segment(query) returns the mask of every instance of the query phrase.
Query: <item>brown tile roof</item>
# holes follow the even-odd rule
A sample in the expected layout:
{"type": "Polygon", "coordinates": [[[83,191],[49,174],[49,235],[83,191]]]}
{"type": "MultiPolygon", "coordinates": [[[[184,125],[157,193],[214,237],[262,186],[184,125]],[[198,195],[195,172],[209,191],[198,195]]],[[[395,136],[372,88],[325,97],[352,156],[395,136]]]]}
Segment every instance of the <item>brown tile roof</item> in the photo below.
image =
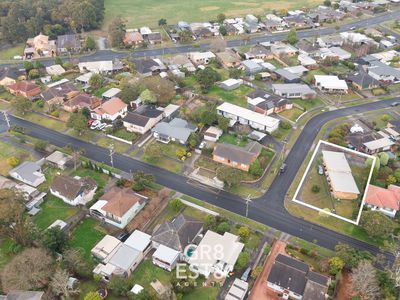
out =
{"type": "Polygon", "coordinates": [[[256,157],[258,157],[262,149],[262,147],[259,143],[255,142],[250,142],[245,148],[234,145],[228,144],[222,143],[224,144],[217,144],[214,149],[213,155],[242,164],[249,165],[253,162],[256,157]]]}
{"type": "Polygon", "coordinates": [[[122,189],[117,187],[113,187],[113,188],[103,195],[100,199],[108,201],[103,207],[102,209],[107,212],[119,217],[123,217],[123,216],[131,207],[137,203],[141,203],[147,199],[147,198],[134,192],[131,189],[127,188],[122,189]]]}
{"type": "Polygon", "coordinates": [[[15,90],[21,91],[24,92],[28,92],[35,89],[39,87],[39,86],[34,83],[33,83],[26,81],[19,81],[21,82],[17,82],[9,86],[10,89],[15,90]]]}
{"type": "Polygon", "coordinates": [[[93,109],[97,107],[101,104],[101,99],[98,98],[90,95],[88,94],[83,94],[83,93],[76,96],[64,104],[67,106],[73,107],[75,106],[79,106],[80,108],[87,107],[93,109]]]}
{"type": "Polygon", "coordinates": [[[59,175],[54,177],[51,187],[52,190],[56,191],[60,194],[68,199],[74,200],[80,193],[89,192],[97,186],[96,182],[90,177],[85,177],[78,179],[68,176],[63,175],[59,175]]]}

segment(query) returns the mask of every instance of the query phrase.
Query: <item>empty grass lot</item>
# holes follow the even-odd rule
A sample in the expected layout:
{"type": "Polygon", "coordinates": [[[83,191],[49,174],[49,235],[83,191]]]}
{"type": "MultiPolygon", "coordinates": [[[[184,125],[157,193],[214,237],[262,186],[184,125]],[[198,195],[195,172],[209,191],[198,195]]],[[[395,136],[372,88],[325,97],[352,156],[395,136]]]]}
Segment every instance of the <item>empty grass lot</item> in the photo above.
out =
{"type": "Polygon", "coordinates": [[[60,121],[49,117],[45,117],[39,114],[33,113],[28,113],[23,116],[23,118],[34,123],[36,123],[40,125],[57,131],[62,132],[66,129],[66,123],[60,121]]]}
{"type": "Polygon", "coordinates": [[[208,21],[215,18],[219,13],[223,13],[229,16],[234,16],[239,17],[247,14],[264,15],[266,11],[270,11],[274,9],[292,9],[305,7],[314,7],[323,2],[316,0],[302,1],[286,0],[282,1],[262,0],[240,1],[214,0],[192,1],[194,0],[177,1],[139,0],[105,0],[105,20],[103,28],[106,28],[114,17],[120,15],[126,19],[128,23],[128,27],[148,26],[157,28],[159,19],[163,18],[167,19],[168,24],[173,24],[183,20],[189,22],[195,22],[208,21]]]}
{"type": "Polygon", "coordinates": [[[13,168],[7,163],[7,158],[14,156],[18,158],[20,162],[31,159],[31,157],[30,153],[19,148],[17,148],[10,144],[2,141],[0,141],[0,175],[4,176],[8,176],[8,172],[13,168]]]}
{"type": "Polygon", "coordinates": [[[246,107],[247,107],[247,104],[246,95],[255,90],[245,85],[241,85],[240,87],[231,91],[227,91],[217,86],[212,86],[207,94],[207,96],[215,98],[219,100],[228,102],[239,106],[246,107]]]}
{"type": "Polygon", "coordinates": [[[71,206],[65,203],[60,199],[54,196],[49,194],[46,198],[44,202],[40,205],[41,211],[37,215],[33,217],[33,220],[39,229],[44,230],[49,226],[55,221],[59,219],[65,221],[77,213],[79,209],[76,207],[71,206]]]}
{"type": "Polygon", "coordinates": [[[181,173],[181,172],[183,168],[183,164],[174,160],[164,157],[158,159],[154,159],[154,158],[144,154],[144,155],[141,156],[141,160],[145,162],[159,167],[167,170],[174,173],[181,173]]]}

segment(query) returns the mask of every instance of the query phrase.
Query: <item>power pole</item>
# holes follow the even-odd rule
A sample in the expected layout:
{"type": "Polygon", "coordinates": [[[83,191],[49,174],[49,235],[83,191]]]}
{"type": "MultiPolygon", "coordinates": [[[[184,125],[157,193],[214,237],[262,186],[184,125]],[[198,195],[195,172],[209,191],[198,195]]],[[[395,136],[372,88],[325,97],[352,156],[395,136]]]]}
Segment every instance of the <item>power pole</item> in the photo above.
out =
{"type": "Polygon", "coordinates": [[[250,195],[251,194],[249,194],[246,199],[246,219],[248,216],[248,211],[249,203],[252,202],[250,195]]]}
{"type": "Polygon", "coordinates": [[[9,129],[11,126],[10,125],[10,121],[7,113],[4,109],[4,111],[2,111],[6,122],[9,129]]]}
{"type": "Polygon", "coordinates": [[[113,143],[110,147],[109,151],[110,151],[109,157],[110,155],[110,160],[112,168],[114,168],[113,154],[115,153],[114,149],[114,145],[113,143]]]}

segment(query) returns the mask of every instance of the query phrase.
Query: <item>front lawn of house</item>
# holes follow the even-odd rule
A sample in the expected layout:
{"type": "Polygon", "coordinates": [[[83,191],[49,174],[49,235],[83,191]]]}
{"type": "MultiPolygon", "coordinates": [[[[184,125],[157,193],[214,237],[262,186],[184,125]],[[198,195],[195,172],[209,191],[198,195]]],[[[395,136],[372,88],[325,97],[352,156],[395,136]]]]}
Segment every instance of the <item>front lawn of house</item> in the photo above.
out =
{"type": "Polygon", "coordinates": [[[300,115],[304,113],[304,111],[299,108],[295,107],[291,108],[293,109],[286,110],[279,113],[281,116],[294,122],[295,122],[300,115]]]}
{"type": "Polygon", "coordinates": [[[50,117],[46,117],[41,115],[37,113],[31,112],[33,113],[28,113],[23,116],[23,118],[29,121],[56,131],[61,132],[65,131],[67,127],[66,128],[66,123],[50,117]]]}
{"type": "Polygon", "coordinates": [[[41,210],[38,214],[33,217],[33,220],[39,229],[43,230],[50,226],[53,222],[57,220],[61,220],[65,221],[69,218],[75,215],[79,210],[79,208],[71,206],[67,204],[60,199],[50,194],[49,193],[46,197],[44,202],[40,206],[41,210]]]}
{"type": "Polygon", "coordinates": [[[321,99],[317,98],[313,99],[309,99],[305,100],[301,99],[296,99],[292,100],[292,102],[302,107],[307,111],[320,106],[324,106],[324,104],[321,99]]]}
{"type": "Polygon", "coordinates": [[[120,142],[107,137],[102,137],[96,141],[96,143],[97,145],[108,149],[112,146],[116,152],[122,153],[126,153],[130,148],[132,146],[126,143],[120,142]]]}
{"type": "Polygon", "coordinates": [[[159,167],[165,169],[169,171],[177,174],[181,173],[183,168],[183,164],[179,162],[172,159],[165,157],[158,158],[156,159],[145,154],[143,155],[142,155],[140,159],[145,162],[159,167]]]}

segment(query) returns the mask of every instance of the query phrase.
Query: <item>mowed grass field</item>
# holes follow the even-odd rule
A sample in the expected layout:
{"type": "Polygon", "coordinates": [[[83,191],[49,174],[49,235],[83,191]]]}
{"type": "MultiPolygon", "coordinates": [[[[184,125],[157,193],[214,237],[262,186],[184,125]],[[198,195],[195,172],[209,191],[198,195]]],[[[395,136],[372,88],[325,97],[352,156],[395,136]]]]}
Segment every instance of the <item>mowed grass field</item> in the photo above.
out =
{"type": "Polygon", "coordinates": [[[247,14],[264,15],[267,11],[283,9],[296,9],[304,7],[314,7],[324,1],[320,0],[310,0],[306,1],[288,0],[279,1],[267,0],[235,1],[227,0],[204,0],[200,1],[190,0],[167,0],[163,1],[155,0],[105,0],[105,18],[104,27],[105,29],[113,18],[119,15],[125,18],[128,23],[128,27],[136,27],[141,26],[158,27],[158,19],[165,18],[170,25],[182,20],[187,22],[204,21],[208,21],[215,18],[219,13],[223,13],[228,16],[235,16],[239,17],[247,14]]]}

